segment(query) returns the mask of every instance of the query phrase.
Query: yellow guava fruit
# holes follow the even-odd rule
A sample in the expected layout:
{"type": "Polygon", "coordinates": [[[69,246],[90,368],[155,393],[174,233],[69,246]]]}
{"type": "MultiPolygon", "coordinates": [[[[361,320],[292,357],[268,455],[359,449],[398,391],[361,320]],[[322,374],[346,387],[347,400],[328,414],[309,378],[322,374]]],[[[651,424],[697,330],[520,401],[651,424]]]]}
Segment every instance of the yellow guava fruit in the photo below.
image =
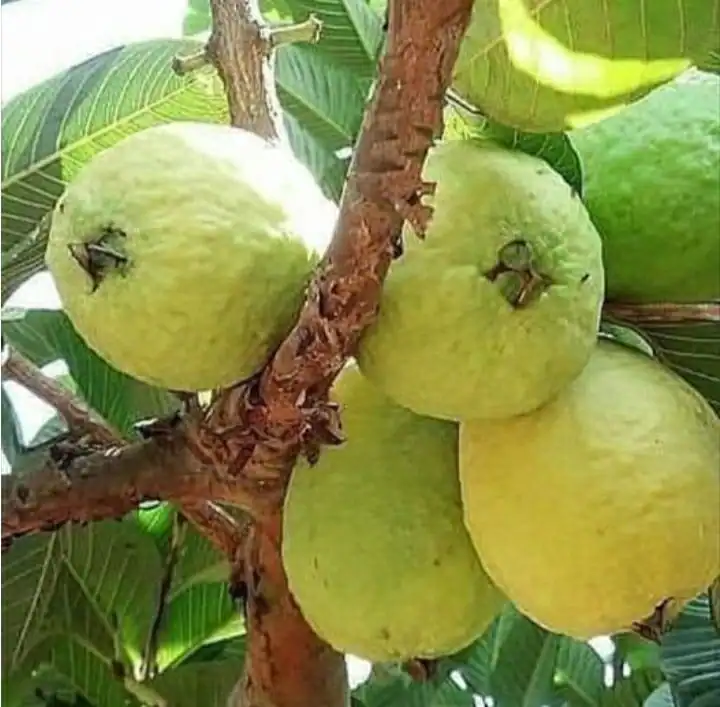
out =
{"type": "Polygon", "coordinates": [[[658,89],[642,100],[611,118],[569,134],[583,162],[585,175],[584,200],[603,240],[608,299],[629,302],[680,302],[703,301],[720,298],[720,75],[693,71],[658,89]]]}
{"type": "Polygon", "coordinates": [[[625,630],[652,615],[667,600],[671,612],[705,589],[720,572],[720,421],[707,403],[694,389],[657,361],[622,344],[601,340],[585,371],[560,396],[532,414],[503,421],[461,423],[460,429],[460,475],[466,525],[489,575],[521,611],[548,629],[582,639],[625,630]]]}
{"type": "Polygon", "coordinates": [[[441,143],[431,150],[424,169],[424,179],[437,182],[436,195],[427,201],[436,207],[424,242],[406,232],[404,255],[392,264],[384,287],[378,318],[359,342],[358,359],[362,372],[399,403],[418,413],[446,419],[500,418],[531,411],[549,400],[583,369],[595,344],[604,289],[600,239],[578,195],[542,160],[481,141],[457,140],[441,143]]]}
{"type": "Polygon", "coordinates": [[[557,132],[597,121],[646,94],[655,87],[673,78],[696,62],[705,60],[710,50],[720,47],[720,33],[716,4],[707,0],[653,0],[647,3],[630,0],[548,2],[544,0],[485,0],[476,4],[454,68],[453,88],[490,118],[509,126],[531,132],[557,132]]]}
{"type": "Polygon", "coordinates": [[[331,398],[340,404],[345,443],[324,450],[316,467],[299,464],[292,475],[284,507],[283,558],[291,590],[308,622],[318,634],[337,649],[371,660],[386,661],[446,655],[466,646],[484,631],[505,601],[485,575],[463,524],[457,465],[457,424],[421,417],[391,402],[352,366],[343,370],[331,390],[331,398]]]}
{"type": "Polygon", "coordinates": [[[269,144],[254,134],[227,126],[185,122],[169,124],[137,132],[94,157],[67,188],[53,214],[46,259],[68,317],[87,344],[114,367],[145,382],[172,389],[195,391],[227,385],[256,373],[290,329],[299,310],[314,266],[330,240],[336,209],[322,194],[310,175],[286,147],[269,144]]]}

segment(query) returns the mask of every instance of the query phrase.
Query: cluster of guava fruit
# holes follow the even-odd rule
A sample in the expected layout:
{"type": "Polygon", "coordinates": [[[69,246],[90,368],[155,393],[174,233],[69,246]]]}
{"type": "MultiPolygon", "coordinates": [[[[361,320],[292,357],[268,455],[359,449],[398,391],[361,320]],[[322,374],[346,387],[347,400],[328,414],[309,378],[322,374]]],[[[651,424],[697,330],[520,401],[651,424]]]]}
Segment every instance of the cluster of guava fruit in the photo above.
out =
{"type": "MultiPolygon", "coordinates": [[[[720,419],[703,397],[657,359],[645,341],[617,328],[618,336],[600,335],[601,314],[606,302],[671,304],[720,300],[720,77],[689,71],[638,99],[637,75],[628,69],[628,85],[608,100],[617,110],[568,134],[585,167],[582,195],[541,158],[482,139],[445,137],[430,150],[422,177],[437,184],[428,234],[420,241],[406,225],[403,254],[391,263],[377,316],[329,393],[340,408],[345,442],[325,449],[315,465],[299,461],[291,477],[284,507],[283,558],[291,591],[311,627],[334,648],[379,662],[438,657],[460,650],[482,634],[507,601],[548,629],[580,638],[629,630],[636,624],[671,617],[720,573],[720,419]]],[[[54,210],[46,259],[70,320],[88,345],[117,369],[143,381],[174,390],[199,391],[226,386],[258,373],[294,323],[315,267],[330,239],[337,211],[288,148],[232,127],[178,122],[136,133],[96,156],[72,182],[54,210]]],[[[498,0],[498,8],[519,23],[522,3],[498,0]]],[[[538,108],[563,105],[538,95],[538,108]]]]}
{"type": "Polygon", "coordinates": [[[586,167],[582,198],[543,160],[481,140],[444,140],[430,150],[423,177],[437,183],[433,218],[423,241],[406,229],[403,255],[390,266],[377,318],[361,339],[354,361],[342,371],[330,394],[341,407],[345,443],[325,450],[314,468],[300,462],[293,472],[285,502],[283,555],[291,590],[311,627],[337,649],[377,661],[431,658],[455,652],[479,637],[507,602],[547,629],[580,639],[626,631],[664,628],[688,600],[705,590],[720,573],[720,419],[700,393],[660,362],[644,338],[616,326],[614,336],[600,332],[601,309],[609,299],[627,304],[704,302],[720,298],[720,77],[692,71],[611,116],[569,134],[586,167]]]}

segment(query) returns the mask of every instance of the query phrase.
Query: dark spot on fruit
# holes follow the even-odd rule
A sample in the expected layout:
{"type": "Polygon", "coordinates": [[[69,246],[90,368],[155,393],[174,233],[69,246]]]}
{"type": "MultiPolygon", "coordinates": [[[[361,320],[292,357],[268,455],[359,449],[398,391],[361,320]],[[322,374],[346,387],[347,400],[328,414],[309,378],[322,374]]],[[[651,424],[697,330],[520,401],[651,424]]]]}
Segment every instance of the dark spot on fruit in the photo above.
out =
{"type": "Polygon", "coordinates": [[[582,284],[586,282],[590,279],[590,273],[585,273],[582,277],[580,281],[581,285],[582,284]]]}

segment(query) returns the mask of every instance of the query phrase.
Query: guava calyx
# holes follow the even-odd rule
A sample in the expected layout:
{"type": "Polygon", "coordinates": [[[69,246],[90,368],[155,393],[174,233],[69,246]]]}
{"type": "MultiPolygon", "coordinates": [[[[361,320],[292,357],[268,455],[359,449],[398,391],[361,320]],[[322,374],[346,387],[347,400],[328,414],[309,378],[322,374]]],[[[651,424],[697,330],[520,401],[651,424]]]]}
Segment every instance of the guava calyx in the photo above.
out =
{"type": "Polygon", "coordinates": [[[490,282],[497,283],[503,296],[511,306],[518,309],[528,305],[553,284],[552,279],[537,269],[531,244],[522,239],[516,239],[506,244],[499,250],[497,263],[489,270],[484,273],[484,277],[490,282]]]}
{"type": "Polygon", "coordinates": [[[67,247],[72,257],[89,278],[91,282],[90,294],[94,293],[111,272],[117,271],[124,276],[130,264],[130,260],[123,246],[122,241],[127,238],[127,234],[123,231],[112,226],[106,226],[96,237],[82,241],[69,243],[67,247]]]}

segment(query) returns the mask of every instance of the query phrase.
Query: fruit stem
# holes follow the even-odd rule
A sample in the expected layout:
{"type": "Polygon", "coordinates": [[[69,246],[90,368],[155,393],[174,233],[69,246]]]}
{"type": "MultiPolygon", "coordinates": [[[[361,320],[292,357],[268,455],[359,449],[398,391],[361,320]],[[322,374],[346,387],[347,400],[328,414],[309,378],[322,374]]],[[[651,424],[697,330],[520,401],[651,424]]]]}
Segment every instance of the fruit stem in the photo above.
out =
{"type": "Polygon", "coordinates": [[[175,56],[172,61],[172,69],[178,76],[183,76],[196,71],[210,64],[210,59],[205,49],[186,56],[175,56]]]}
{"type": "Polygon", "coordinates": [[[285,44],[304,42],[313,44],[318,42],[320,38],[322,29],[322,21],[314,15],[312,13],[305,22],[294,24],[283,23],[274,25],[270,24],[268,28],[270,45],[273,49],[285,44]]]}

